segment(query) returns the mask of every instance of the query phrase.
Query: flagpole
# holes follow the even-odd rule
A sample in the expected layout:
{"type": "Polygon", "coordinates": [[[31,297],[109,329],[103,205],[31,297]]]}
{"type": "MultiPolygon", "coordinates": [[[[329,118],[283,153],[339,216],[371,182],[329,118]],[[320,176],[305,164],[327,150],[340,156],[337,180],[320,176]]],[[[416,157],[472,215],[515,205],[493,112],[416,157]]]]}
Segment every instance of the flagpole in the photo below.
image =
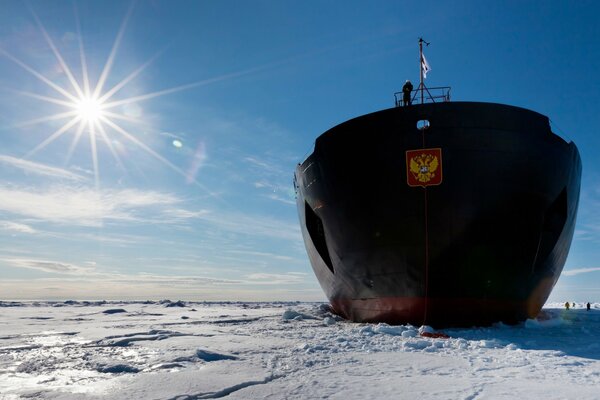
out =
{"type": "Polygon", "coordinates": [[[424,81],[423,72],[423,52],[422,47],[423,39],[419,37],[419,51],[420,55],[419,59],[420,79],[420,83],[419,87],[421,91],[421,104],[425,103],[424,102],[424,94],[423,92],[424,86],[423,79],[424,81]]]}

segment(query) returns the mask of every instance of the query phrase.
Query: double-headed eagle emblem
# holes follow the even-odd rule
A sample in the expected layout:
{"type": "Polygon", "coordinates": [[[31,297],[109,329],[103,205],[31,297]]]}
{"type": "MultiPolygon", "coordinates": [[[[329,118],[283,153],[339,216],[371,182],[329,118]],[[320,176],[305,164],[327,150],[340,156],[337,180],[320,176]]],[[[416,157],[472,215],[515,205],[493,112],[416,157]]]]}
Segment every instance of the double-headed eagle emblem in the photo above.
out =
{"type": "Polygon", "coordinates": [[[409,186],[420,186],[439,185],[442,179],[441,168],[441,149],[438,148],[434,149],[429,149],[411,150],[406,152],[407,170],[407,182],[409,186]]]}
{"type": "Polygon", "coordinates": [[[424,183],[428,182],[435,177],[435,172],[438,168],[439,162],[438,158],[430,154],[421,154],[421,155],[411,158],[410,163],[410,170],[418,181],[424,183]]]}

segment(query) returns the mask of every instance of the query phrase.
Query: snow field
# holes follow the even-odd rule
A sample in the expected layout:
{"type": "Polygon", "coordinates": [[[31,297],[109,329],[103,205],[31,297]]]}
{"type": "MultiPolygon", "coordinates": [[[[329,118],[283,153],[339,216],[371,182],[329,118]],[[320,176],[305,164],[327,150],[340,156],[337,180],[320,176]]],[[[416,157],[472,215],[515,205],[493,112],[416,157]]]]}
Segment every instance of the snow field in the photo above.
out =
{"type": "Polygon", "coordinates": [[[600,398],[600,304],[587,311],[581,304],[567,311],[554,304],[548,305],[541,318],[513,326],[498,324],[493,327],[443,330],[449,339],[423,337],[423,332],[434,332],[430,327],[398,326],[350,323],[330,313],[325,305],[309,303],[192,303],[162,301],[138,303],[76,302],[0,303],[0,399],[168,399],[187,400],[211,398],[260,399],[305,399],[322,398],[341,399],[386,398],[458,399],[501,398],[591,399],[600,398]]]}

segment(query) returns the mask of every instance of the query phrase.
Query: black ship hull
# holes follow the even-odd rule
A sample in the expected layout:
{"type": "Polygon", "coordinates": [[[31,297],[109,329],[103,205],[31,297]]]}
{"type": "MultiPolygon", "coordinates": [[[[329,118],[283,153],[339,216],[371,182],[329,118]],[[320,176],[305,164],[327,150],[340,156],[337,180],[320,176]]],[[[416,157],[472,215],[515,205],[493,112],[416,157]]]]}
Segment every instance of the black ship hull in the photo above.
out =
{"type": "Polygon", "coordinates": [[[547,299],[564,266],[574,231],[579,197],[581,162],[577,148],[551,132],[548,119],[535,112],[515,107],[488,103],[446,102],[394,108],[359,117],[336,126],[317,138],[314,151],[295,171],[295,182],[298,208],[304,240],[313,269],[334,310],[344,317],[353,321],[423,324],[435,326],[463,326],[488,324],[498,321],[513,323],[536,316],[547,299]],[[434,148],[436,161],[419,171],[407,152],[434,148]],[[428,129],[418,129],[417,121],[428,120],[428,129]],[[428,168],[430,177],[416,176],[428,168]]]}

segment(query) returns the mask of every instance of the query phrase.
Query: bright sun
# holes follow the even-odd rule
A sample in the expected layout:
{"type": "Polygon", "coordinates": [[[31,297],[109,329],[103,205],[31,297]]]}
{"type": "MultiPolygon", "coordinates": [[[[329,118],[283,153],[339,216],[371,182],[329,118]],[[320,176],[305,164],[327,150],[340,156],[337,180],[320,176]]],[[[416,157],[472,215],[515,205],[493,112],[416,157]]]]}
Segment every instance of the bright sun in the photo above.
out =
{"type": "MultiPolygon", "coordinates": [[[[77,18],[77,32],[81,65],[81,74],[78,80],[59,52],[57,47],[33,9],[30,9],[41,32],[70,84],[65,88],[44,75],[0,47],[0,55],[8,58],[51,88],[57,93],[53,96],[49,96],[25,91],[16,91],[26,96],[64,107],[65,111],[27,121],[22,125],[33,125],[50,121],[67,120],[64,124],[51,133],[24,156],[26,160],[62,136],[71,134],[72,138],[63,165],[69,165],[70,160],[82,137],[87,136],[89,140],[96,188],[99,188],[99,167],[98,140],[108,148],[117,165],[124,169],[124,165],[120,155],[124,146],[112,137],[116,136],[136,146],[188,180],[190,175],[145,144],[134,132],[129,131],[123,123],[127,123],[135,129],[141,126],[147,126],[146,122],[130,115],[125,111],[119,112],[120,106],[125,106],[172,93],[197,87],[216,81],[251,72],[251,70],[187,84],[131,97],[116,99],[116,94],[133,80],[158,57],[158,53],[128,75],[110,89],[105,88],[108,79],[128,20],[133,9],[132,5],[121,25],[112,48],[103,69],[94,85],[90,81],[79,23],[77,18]]],[[[175,139],[173,146],[182,147],[184,143],[175,139]]],[[[204,187],[193,179],[194,184],[204,187]]]]}
{"type": "Polygon", "coordinates": [[[81,121],[86,122],[90,125],[94,124],[100,120],[105,117],[103,109],[103,101],[95,97],[81,97],[78,101],[74,103],[74,108],[77,112],[77,116],[79,117],[81,121]]]}
{"type": "Polygon", "coordinates": [[[57,47],[35,13],[31,10],[39,28],[70,84],[70,87],[63,87],[6,51],[0,47],[0,55],[8,58],[51,88],[61,96],[57,97],[22,91],[17,91],[23,95],[64,107],[65,111],[27,121],[22,125],[32,125],[48,121],[67,120],[64,124],[51,133],[23,157],[29,158],[63,135],[72,134],[72,140],[67,152],[64,165],[68,164],[83,135],[89,138],[96,187],[99,187],[99,158],[97,146],[99,140],[107,147],[118,165],[124,169],[119,150],[115,145],[116,140],[111,137],[116,135],[138,147],[174,171],[187,178],[187,173],[156,152],[123,125],[123,121],[133,127],[145,125],[145,121],[136,118],[119,111],[119,107],[198,86],[205,83],[202,81],[118,100],[113,97],[156,59],[156,55],[135,70],[110,89],[105,89],[126,24],[132,9],[131,7],[121,26],[105,65],[94,86],[90,81],[79,21],[77,27],[81,65],[81,76],[78,80],[59,52],[57,47]]]}

